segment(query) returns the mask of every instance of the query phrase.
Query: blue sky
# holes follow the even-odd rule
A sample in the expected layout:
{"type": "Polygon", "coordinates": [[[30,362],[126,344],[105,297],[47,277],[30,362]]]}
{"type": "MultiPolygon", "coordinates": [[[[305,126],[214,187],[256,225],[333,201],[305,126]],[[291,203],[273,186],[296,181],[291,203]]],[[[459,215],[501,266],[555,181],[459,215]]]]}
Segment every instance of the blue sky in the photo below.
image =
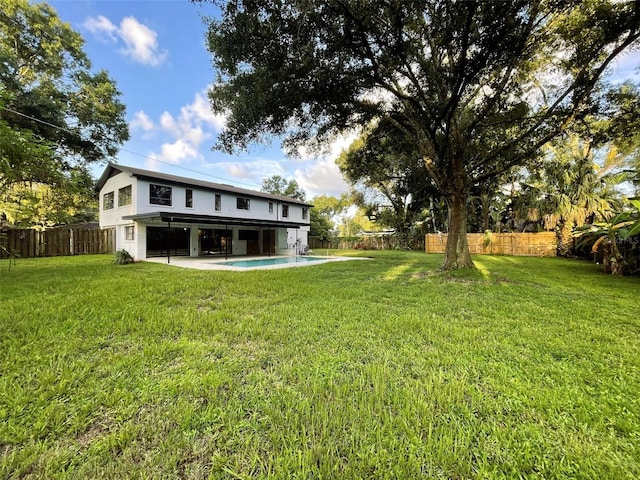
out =
{"type": "MultiPolygon", "coordinates": [[[[270,145],[255,145],[248,151],[231,156],[211,149],[224,124],[224,119],[213,115],[210,110],[206,90],[215,78],[210,55],[205,46],[206,27],[201,17],[215,15],[216,9],[210,4],[193,4],[185,0],[130,1],[81,0],[58,0],[49,2],[63,21],[68,23],[86,39],[85,50],[92,62],[93,70],[106,69],[122,93],[121,99],[127,105],[127,119],[130,125],[130,139],[118,154],[118,162],[127,165],[250,188],[258,189],[262,179],[276,174],[298,181],[310,197],[320,194],[338,195],[348,189],[334,162],[341,149],[348,146],[348,139],[337,140],[325,156],[289,159],[277,141],[270,145]]],[[[93,170],[95,178],[100,175],[104,167],[100,165],[93,170]]]]}
{"type": "MultiPolygon", "coordinates": [[[[210,55],[205,46],[206,27],[201,17],[217,14],[212,4],[193,4],[186,0],[51,0],[50,4],[56,9],[61,19],[67,22],[86,39],[85,50],[96,69],[106,69],[117,84],[126,105],[131,137],[119,153],[118,162],[126,165],[258,189],[262,179],[277,174],[297,181],[307,192],[309,198],[319,194],[338,195],[348,189],[334,162],[340,152],[353,138],[337,139],[324,155],[317,157],[305,155],[295,159],[289,158],[276,141],[270,145],[255,145],[248,151],[231,156],[210,149],[224,125],[224,118],[215,116],[210,112],[206,89],[215,78],[210,55]]],[[[618,81],[631,78],[639,81],[640,52],[634,52],[615,61],[612,75],[618,81]]],[[[94,176],[98,177],[104,168],[100,166],[94,169],[94,176]]]]}

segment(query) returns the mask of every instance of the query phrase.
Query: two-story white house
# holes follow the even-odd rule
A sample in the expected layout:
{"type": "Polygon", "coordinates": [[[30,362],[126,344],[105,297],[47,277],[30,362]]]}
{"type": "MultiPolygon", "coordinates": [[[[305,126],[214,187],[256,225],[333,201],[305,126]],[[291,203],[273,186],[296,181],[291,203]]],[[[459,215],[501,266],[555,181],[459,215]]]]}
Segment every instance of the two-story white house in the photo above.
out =
{"type": "Polygon", "coordinates": [[[125,249],[136,259],[161,256],[182,256],[276,254],[284,255],[305,252],[308,242],[310,204],[292,198],[221,184],[171,175],[110,163],[97,183],[100,201],[100,225],[102,229],[115,228],[116,250],[125,249]]]}

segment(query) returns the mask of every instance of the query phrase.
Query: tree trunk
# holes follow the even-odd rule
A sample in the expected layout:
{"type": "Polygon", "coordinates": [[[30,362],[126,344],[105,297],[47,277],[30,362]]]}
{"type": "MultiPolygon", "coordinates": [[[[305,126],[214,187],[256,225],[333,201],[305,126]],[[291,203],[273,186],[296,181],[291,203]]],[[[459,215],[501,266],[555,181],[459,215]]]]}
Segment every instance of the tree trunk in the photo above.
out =
{"type": "Polygon", "coordinates": [[[445,196],[448,208],[448,232],[444,263],[441,267],[441,270],[452,270],[470,268],[476,268],[470,255],[467,237],[467,194],[458,193],[445,196]]]}
{"type": "Polygon", "coordinates": [[[626,261],[624,257],[621,253],[617,246],[617,238],[614,237],[610,243],[610,248],[611,252],[609,260],[609,268],[612,275],[623,275],[626,267],[626,261]]]}
{"type": "Polygon", "coordinates": [[[482,212],[483,232],[490,230],[490,210],[491,198],[489,194],[484,194],[483,192],[480,196],[482,212]]]}
{"type": "Polygon", "coordinates": [[[557,255],[560,256],[565,257],[569,256],[573,246],[572,237],[572,230],[571,225],[567,223],[564,219],[560,219],[557,228],[556,226],[557,249],[557,255]]]}

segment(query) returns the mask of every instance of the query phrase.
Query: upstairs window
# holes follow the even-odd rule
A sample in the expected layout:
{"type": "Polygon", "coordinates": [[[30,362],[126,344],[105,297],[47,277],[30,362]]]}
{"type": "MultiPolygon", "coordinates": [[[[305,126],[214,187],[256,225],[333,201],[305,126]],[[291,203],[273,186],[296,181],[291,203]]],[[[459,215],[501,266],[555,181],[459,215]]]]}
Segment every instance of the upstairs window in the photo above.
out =
{"type": "Polygon", "coordinates": [[[193,191],[190,189],[186,189],[185,194],[185,207],[190,208],[194,207],[193,206],[193,191]]]}
{"type": "Polygon", "coordinates": [[[282,217],[285,218],[289,216],[289,206],[287,205],[282,205],[282,217]]]}
{"type": "Polygon", "coordinates": [[[273,213],[273,202],[269,202],[268,207],[268,209],[269,213],[273,213]]]}
{"type": "Polygon", "coordinates": [[[250,210],[250,199],[245,197],[237,197],[237,209],[242,210],[250,210]]]}
{"type": "Polygon", "coordinates": [[[114,192],[113,191],[107,193],[103,195],[103,210],[109,210],[114,208],[114,192]]]}
{"type": "Polygon", "coordinates": [[[307,207],[303,207],[302,210],[302,217],[303,219],[307,219],[308,217],[308,209],[307,207]]]}
{"type": "Polygon", "coordinates": [[[120,207],[132,204],[132,189],[131,185],[124,187],[119,189],[118,194],[118,206],[120,207]]]}
{"type": "Polygon", "coordinates": [[[168,206],[172,206],[172,189],[171,187],[153,184],[150,184],[150,204],[168,206]]]}
{"type": "Polygon", "coordinates": [[[215,210],[217,211],[221,211],[221,194],[215,194],[215,210]]]}

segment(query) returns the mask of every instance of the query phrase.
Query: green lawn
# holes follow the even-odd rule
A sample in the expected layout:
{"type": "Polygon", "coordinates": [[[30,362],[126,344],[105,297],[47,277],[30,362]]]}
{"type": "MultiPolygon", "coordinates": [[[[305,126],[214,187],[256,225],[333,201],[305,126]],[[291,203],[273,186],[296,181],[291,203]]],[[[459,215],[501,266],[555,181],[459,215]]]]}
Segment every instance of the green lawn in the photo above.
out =
{"type": "Polygon", "coordinates": [[[196,271],[156,264],[114,265],[110,255],[21,260],[9,272],[7,260],[0,262],[0,478],[147,478],[416,479],[521,478],[640,479],[640,278],[613,278],[587,262],[539,258],[475,257],[479,272],[448,274],[435,272],[443,257],[416,252],[349,252],[374,258],[368,261],[338,262],[293,269],[248,272],[196,271]]]}

